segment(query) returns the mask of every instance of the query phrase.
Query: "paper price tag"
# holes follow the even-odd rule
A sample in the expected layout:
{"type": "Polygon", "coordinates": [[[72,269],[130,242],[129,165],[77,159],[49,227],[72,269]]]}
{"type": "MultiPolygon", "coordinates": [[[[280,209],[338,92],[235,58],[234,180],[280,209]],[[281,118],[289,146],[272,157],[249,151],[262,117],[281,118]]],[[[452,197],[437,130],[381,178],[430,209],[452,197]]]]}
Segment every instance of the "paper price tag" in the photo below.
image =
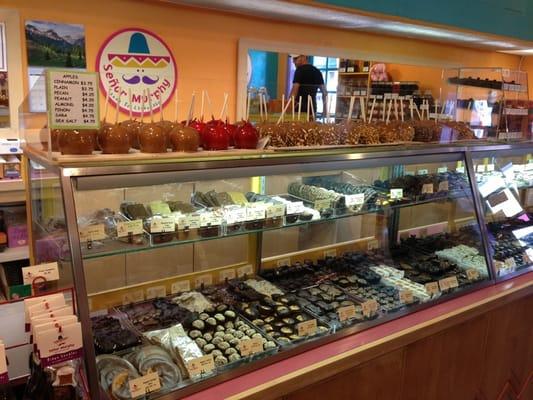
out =
{"type": "Polygon", "coordinates": [[[143,290],[136,290],[138,291],[133,291],[127,294],[123,295],[122,300],[122,304],[125,305],[145,300],[143,290]]]}
{"type": "Polygon", "coordinates": [[[237,269],[237,277],[249,276],[253,275],[253,266],[249,264],[238,268],[237,269]]]}
{"type": "Polygon", "coordinates": [[[162,286],[156,286],[147,288],[146,293],[146,299],[152,299],[166,296],[166,290],[165,286],[161,285],[162,286]]]}
{"type": "Polygon", "coordinates": [[[440,182],[438,187],[438,191],[449,191],[449,184],[447,180],[445,181],[440,182]]]}
{"type": "Polygon", "coordinates": [[[305,321],[298,324],[297,325],[298,336],[308,336],[313,335],[316,333],[317,327],[317,323],[316,319],[312,319],[312,320],[305,321]]]}
{"type": "Polygon", "coordinates": [[[214,226],[222,224],[222,220],[221,216],[213,212],[206,212],[201,214],[200,215],[200,225],[201,227],[208,226],[214,226]]]}
{"type": "Polygon", "coordinates": [[[262,207],[257,206],[253,207],[247,207],[246,210],[246,219],[247,221],[263,219],[265,218],[265,213],[266,209],[264,205],[260,206],[262,207]]]}
{"type": "Polygon", "coordinates": [[[446,173],[447,171],[447,167],[445,166],[443,167],[438,167],[437,170],[438,173],[446,173]]]}
{"type": "Polygon", "coordinates": [[[171,284],[171,294],[179,293],[184,292],[190,291],[190,281],[188,280],[184,280],[182,281],[177,281],[171,284]]]}
{"type": "Polygon", "coordinates": [[[390,189],[390,198],[393,199],[402,199],[403,197],[403,189],[401,188],[398,188],[394,189],[390,189]]]}
{"type": "Polygon", "coordinates": [[[495,167],[494,164],[487,164],[486,166],[486,170],[487,172],[491,172],[494,171],[495,167]]]}
{"type": "Polygon", "coordinates": [[[239,344],[239,349],[241,356],[248,356],[254,354],[259,353],[263,351],[263,344],[261,336],[260,337],[254,338],[246,340],[242,340],[239,344]]]}
{"type": "Polygon", "coordinates": [[[417,175],[428,175],[429,171],[428,173],[428,169],[421,169],[417,171],[417,175]]]}
{"type": "Polygon", "coordinates": [[[478,270],[473,268],[466,270],[467,279],[471,281],[474,281],[479,279],[480,275],[478,270]]]}
{"type": "Polygon", "coordinates": [[[5,344],[0,341],[0,385],[7,384],[9,381],[7,368],[7,364],[5,350],[5,344]]]}
{"type": "Polygon", "coordinates": [[[286,204],[286,211],[287,215],[294,214],[298,214],[303,212],[304,211],[304,207],[303,202],[299,201],[295,202],[290,202],[286,204]]]}
{"type": "Polygon", "coordinates": [[[201,225],[201,219],[199,215],[194,215],[190,214],[186,216],[185,221],[185,226],[183,227],[187,227],[190,229],[196,229],[200,227],[201,225]]]}
{"type": "Polygon", "coordinates": [[[246,221],[246,208],[242,207],[244,208],[239,208],[228,210],[226,210],[225,215],[225,217],[227,224],[234,224],[240,222],[246,221]]]}
{"type": "Polygon", "coordinates": [[[175,219],[171,216],[166,216],[159,218],[153,218],[150,223],[150,233],[160,233],[175,232],[175,219]]]}
{"type": "Polygon", "coordinates": [[[212,276],[208,274],[204,275],[202,275],[195,278],[195,288],[199,288],[203,285],[202,284],[205,286],[208,286],[212,284],[212,276]]]}
{"type": "Polygon", "coordinates": [[[524,258],[525,258],[525,262],[529,264],[529,263],[533,263],[533,249],[529,248],[528,247],[525,251],[524,258]]]}
{"type": "Polygon", "coordinates": [[[422,187],[422,194],[433,194],[434,190],[434,187],[432,183],[427,183],[429,184],[424,184],[422,187]]]}
{"type": "Polygon", "coordinates": [[[105,227],[102,223],[81,228],[79,230],[80,242],[86,242],[90,240],[94,241],[97,240],[103,240],[107,238],[105,231],[105,227]]]}
{"type": "Polygon", "coordinates": [[[372,299],[366,301],[361,304],[363,315],[366,317],[370,317],[376,314],[378,310],[378,303],[376,300],[372,299]]]}
{"type": "Polygon", "coordinates": [[[404,176],[413,176],[415,175],[414,171],[413,171],[408,170],[404,171],[404,176]]]}
{"type": "Polygon", "coordinates": [[[345,194],[345,198],[346,206],[350,207],[351,206],[364,204],[365,198],[364,193],[358,193],[360,194],[346,195],[345,194]]]}
{"type": "Polygon", "coordinates": [[[457,167],[456,170],[457,173],[463,173],[464,175],[465,169],[464,167],[457,167]]]}
{"type": "Polygon", "coordinates": [[[51,263],[41,264],[36,266],[24,267],[22,269],[23,283],[26,285],[31,285],[36,278],[43,278],[47,281],[54,281],[59,280],[60,276],[57,262],[53,262],[51,263]]]}
{"type": "Polygon", "coordinates": [[[356,314],[356,310],[354,305],[348,305],[350,306],[341,307],[337,309],[337,313],[340,321],[342,322],[351,319],[355,318],[356,314]]]}
{"type": "Polygon", "coordinates": [[[498,260],[493,260],[496,271],[499,272],[501,270],[506,269],[506,267],[504,263],[498,260]]]}
{"type": "Polygon", "coordinates": [[[276,262],[277,267],[289,266],[291,265],[291,261],[290,258],[286,258],[278,260],[276,262]]]}
{"type": "Polygon", "coordinates": [[[504,260],[505,267],[512,269],[516,268],[516,263],[514,259],[515,258],[510,257],[504,260]]]}
{"type": "Polygon", "coordinates": [[[399,293],[399,297],[400,301],[404,304],[409,304],[413,302],[414,301],[413,296],[413,294],[411,290],[401,290],[399,293]]]}
{"type": "Polygon", "coordinates": [[[226,279],[229,280],[235,279],[236,275],[236,273],[234,269],[226,269],[228,270],[220,271],[219,276],[219,281],[224,282],[226,279]]]}
{"type": "Polygon", "coordinates": [[[444,278],[438,281],[440,289],[440,291],[443,291],[458,287],[458,282],[456,277],[450,277],[448,278],[444,278]]]}
{"type": "Polygon", "coordinates": [[[476,170],[476,172],[480,173],[484,173],[485,171],[485,165],[481,164],[482,165],[477,165],[476,170]]]}
{"type": "Polygon", "coordinates": [[[337,253],[338,252],[334,249],[332,249],[324,251],[323,255],[325,258],[328,257],[336,257],[337,253]]]}
{"type": "Polygon", "coordinates": [[[157,372],[153,372],[141,377],[129,380],[130,396],[134,399],[155,392],[159,391],[161,387],[160,382],[159,376],[157,372]]]}
{"type": "Polygon", "coordinates": [[[208,355],[200,357],[194,359],[189,361],[186,366],[190,376],[195,377],[199,375],[209,373],[215,369],[214,360],[212,354],[208,354],[208,355]]]}
{"type": "Polygon", "coordinates": [[[438,282],[430,282],[425,284],[425,288],[427,293],[431,296],[435,296],[436,295],[440,292],[439,290],[439,286],[438,282]]]}
{"type": "Polygon", "coordinates": [[[266,217],[268,218],[272,218],[281,217],[286,214],[285,213],[285,205],[283,204],[275,204],[267,207],[266,212],[266,217]]]}
{"type": "Polygon", "coordinates": [[[316,200],[314,203],[314,209],[319,210],[330,208],[331,204],[331,201],[328,199],[322,199],[320,200],[316,200]]]}
{"type": "Polygon", "coordinates": [[[143,220],[134,220],[130,221],[123,221],[117,223],[117,237],[127,237],[130,233],[133,235],[138,235],[143,233],[143,220]]]}
{"type": "Polygon", "coordinates": [[[368,242],[367,247],[368,250],[378,249],[380,248],[379,241],[377,239],[373,239],[368,242]]]}

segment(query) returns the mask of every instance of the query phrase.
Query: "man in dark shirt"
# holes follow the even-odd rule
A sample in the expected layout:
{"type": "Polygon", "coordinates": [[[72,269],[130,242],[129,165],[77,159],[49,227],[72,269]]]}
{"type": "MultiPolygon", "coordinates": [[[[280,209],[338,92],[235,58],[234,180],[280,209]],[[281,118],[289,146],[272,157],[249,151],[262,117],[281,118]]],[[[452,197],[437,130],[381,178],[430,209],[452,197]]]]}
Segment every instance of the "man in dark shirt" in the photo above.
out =
{"type": "Polygon", "coordinates": [[[308,62],[308,57],[304,55],[298,55],[293,57],[293,61],[296,67],[293,80],[293,86],[291,90],[290,97],[294,96],[296,103],[301,102],[301,110],[307,113],[308,95],[310,95],[312,100],[313,108],[316,114],[317,110],[316,95],[319,88],[321,92],[323,101],[323,114],[326,115],[327,105],[327,92],[322,74],[319,70],[308,62]]]}

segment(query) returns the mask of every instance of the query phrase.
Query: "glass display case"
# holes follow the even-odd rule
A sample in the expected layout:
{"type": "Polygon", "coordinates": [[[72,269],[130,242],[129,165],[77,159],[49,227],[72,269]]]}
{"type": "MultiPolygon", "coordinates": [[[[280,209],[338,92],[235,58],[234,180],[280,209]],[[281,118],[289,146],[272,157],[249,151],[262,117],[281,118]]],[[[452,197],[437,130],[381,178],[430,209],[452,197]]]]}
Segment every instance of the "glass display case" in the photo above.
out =
{"type": "Polygon", "coordinates": [[[176,390],[185,395],[304,350],[412,312],[493,282],[486,232],[482,205],[474,199],[477,192],[485,194],[484,186],[475,187],[474,164],[466,147],[415,146],[401,150],[390,147],[296,152],[274,152],[255,155],[134,160],[104,161],[92,156],[55,161],[47,157],[47,152],[26,146],[30,172],[34,257],[41,261],[60,259],[62,286],[73,280],[83,332],[87,374],[91,391],[103,399],[130,395],[130,380],[158,371],[158,387],[148,398],[174,398],[176,390]]]}
{"type": "Polygon", "coordinates": [[[531,209],[533,205],[533,192],[531,188],[533,181],[533,168],[532,149],[528,147],[500,152],[486,151],[472,153],[480,202],[483,208],[488,235],[489,249],[497,277],[501,278],[513,276],[517,273],[529,270],[533,262],[532,234],[533,228],[531,209]]]}

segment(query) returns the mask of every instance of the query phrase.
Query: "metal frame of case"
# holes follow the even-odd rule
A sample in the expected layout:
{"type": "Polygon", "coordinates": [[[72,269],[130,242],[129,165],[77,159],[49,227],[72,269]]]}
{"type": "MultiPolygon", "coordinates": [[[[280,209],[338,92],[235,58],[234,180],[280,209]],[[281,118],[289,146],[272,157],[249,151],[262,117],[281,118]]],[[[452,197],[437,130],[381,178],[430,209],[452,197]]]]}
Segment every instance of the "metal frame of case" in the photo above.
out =
{"type": "MultiPolygon", "coordinates": [[[[96,366],[82,254],[77,222],[74,195],[74,189],[101,189],[128,186],[139,186],[227,177],[260,176],[301,172],[313,172],[338,169],[372,168],[413,161],[417,163],[464,160],[472,194],[476,220],[480,228],[484,254],[489,266],[489,279],[473,284],[462,290],[422,304],[418,304],[375,320],[366,321],[332,334],[285,349],[271,356],[219,374],[212,377],[158,397],[162,399],[170,399],[193,393],[231,378],[265,366],[326,343],[447,300],[492,284],[497,280],[503,280],[533,270],[533,265],[497,279],[489,251],[486,225],[475,177],[473,159],[488,155],[533,152],[533,144],[521,145],[487,145],[465,146],[414,145],[401,147],[379,147],[316,151],[274,153],[251,156],[247,158],[225,157],[215,160],[190,160],[183,162],[176,160],[152,160],[139,164],[134,164],[130,161],[118,162],[92,161],[61,164],[50,160],[42,153],[28,146],[25,150],[27,167],[32,160],[59,175],[72,264],[73,281],[77,294],[78,315],[82,324],[86,368],[91,394],[101,393],[96,366]]],[[[261,255],[260,248],[257,253],[260,267],[261,255]]],[[[261,246],[260,233],[256,246],[261,246]]]]}

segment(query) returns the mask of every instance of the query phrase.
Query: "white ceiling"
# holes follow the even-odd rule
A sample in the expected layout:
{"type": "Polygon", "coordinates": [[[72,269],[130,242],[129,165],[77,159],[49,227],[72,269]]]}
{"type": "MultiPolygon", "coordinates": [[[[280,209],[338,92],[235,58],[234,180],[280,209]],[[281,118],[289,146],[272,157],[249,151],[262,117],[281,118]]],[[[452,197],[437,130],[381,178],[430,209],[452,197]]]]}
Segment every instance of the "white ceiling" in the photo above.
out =
{"type": "Polygon", "coordinates": [[[338,28],[413,38],[457,44],[463,46],[527,55],[533,54],[533,42],[475,32],[465,32],[453,27],[432,26],[421,23],[394,21],[389,19],[365,15],[295,3],[290,1],[274,0],[163,0],[167,2],[240,14],[263,18],[333,27],[338,28]]]}

